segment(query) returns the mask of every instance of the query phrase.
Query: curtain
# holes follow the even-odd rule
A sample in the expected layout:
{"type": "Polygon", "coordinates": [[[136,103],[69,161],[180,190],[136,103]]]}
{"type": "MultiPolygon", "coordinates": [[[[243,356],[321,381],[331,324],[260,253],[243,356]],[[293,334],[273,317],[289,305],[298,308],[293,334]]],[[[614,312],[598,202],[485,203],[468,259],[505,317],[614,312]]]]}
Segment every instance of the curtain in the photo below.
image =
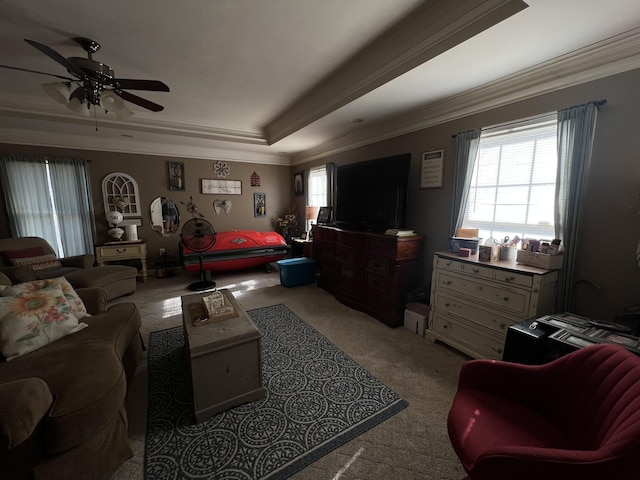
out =
{"type": "Polygon", "coordinates": [[[335,207],[336,199],[336,167],[335,163],[326,163],[327,187],[327,206],[332,207],[332,211],[335,207]]]}
{"type": "Polygon", "coordinates": [[[457,229],[461,228],[468,201],[470,183],[472,178],[478,152],[481,129],[477,129],[457,134],[455,138],[455,163],[453,201],[451,216],[451,221],[452,235],[454,235],[457,229]]]}
{"type": "Polygon", "coordinates": [[[575,263],[581,220],[581,202],[585,192],[589,169],[598,107],[596,102],[586,104],[558,111],[557,142],[558,140],[558,161],[556,185],[555,224],[555,236],[562,241],[565,249],[563,267],[559,272],[556,302],[556,311],[571,311],[575,278],[575,263]]]}
{"type": "Polygon", "coordinates": [[[5,198],[10,219],[11,232],[14,237],[37,236],[46,239],[60,257],[92,253],[95,235],[95,226],[91,198],[90,184],[85,160],[56,157],[42,157],[27,155],[1,155],[0,160],[0,170],[5,198]]]}

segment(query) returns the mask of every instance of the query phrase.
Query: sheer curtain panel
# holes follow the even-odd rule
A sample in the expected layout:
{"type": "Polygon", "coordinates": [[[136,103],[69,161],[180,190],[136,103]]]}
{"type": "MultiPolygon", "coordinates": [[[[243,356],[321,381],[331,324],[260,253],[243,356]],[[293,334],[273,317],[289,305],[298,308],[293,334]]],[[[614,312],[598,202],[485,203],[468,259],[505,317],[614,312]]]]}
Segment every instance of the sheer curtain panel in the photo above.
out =
{"type": "Polygon", "coordinates": [[[591,102],[584,105],[573,107],[558,111],[557,137],[558,141],[558,166],[556,188],[555,229],[556,238],[561,239],[565,249],[563,267],[559,274],[556,302],[556,311],[571,311],[572,307],[575,278],[575,263],[581,220],[581,203],[585,192],[590,164],[598,107],[602,102],[591,102]]]}
{"type": "Polygon", "coordinates": [[[0,160],[0,170],[5,198],[9,215],[11,231],[14,237],[37,236],[46,239],[60,257],[85,254],[93,252],[95,226],[91,198],[91,193],[86,161],[77,159],[56,157],[45,157],[26,155],[1,155],[0,160]]]}

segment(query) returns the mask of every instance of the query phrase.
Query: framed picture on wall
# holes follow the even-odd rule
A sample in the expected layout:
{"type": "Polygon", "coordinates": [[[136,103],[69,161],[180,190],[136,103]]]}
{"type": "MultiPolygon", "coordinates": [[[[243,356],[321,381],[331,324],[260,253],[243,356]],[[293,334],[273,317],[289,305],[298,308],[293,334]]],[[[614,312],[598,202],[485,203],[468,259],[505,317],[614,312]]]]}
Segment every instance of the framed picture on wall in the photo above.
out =
{"type": "Polygon", "coordinates": [[[304,193],[304,187],[303,172],[299,172],[294,175],[294,191],[295,195],[303,195],[304,193]]]}
{"type": "Polygon", "coordinates": [[[168,162],[168,168],[169,190],[174,191],[185,191],[184,164],[181,162],[168,162]]]}
{"type": "Polygon", "coordinates": [[[421,183],[419,188],[433,188],[442,187],[443,181],[443,172],[444,150],[439,150],[424,152],[422,156],[421,183]]]}
{"type": "Polygon", "coordinates": [[[254,193],[254,217],[266,217],[266,193],[260,192],[258,193],[254,193]]]}

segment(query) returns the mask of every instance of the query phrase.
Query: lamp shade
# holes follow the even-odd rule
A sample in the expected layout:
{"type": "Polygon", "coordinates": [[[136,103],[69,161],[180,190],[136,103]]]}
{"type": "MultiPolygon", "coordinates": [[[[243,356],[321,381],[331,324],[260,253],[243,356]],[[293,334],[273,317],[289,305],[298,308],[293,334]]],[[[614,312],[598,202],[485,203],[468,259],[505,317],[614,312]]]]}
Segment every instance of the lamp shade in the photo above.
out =
{"type": "Polygon", "coordinates": [[[85,105],[79,98],[75,97],[70,100],[67,104],[67,107],[75,113],[84,116],[89,117],[90,115],[89,104],[85,105]]]}
{"type": "Polygon", "coordinates": [[[306,206],[305,209],[305,219],[308,220],[315,220],[317,217],[319,209],[319,207],[315,206],[306,206]]]}
{"type": "Polygon", "coordinates": [[[107,90],[101,92],[100,97],[100,105],[106,110],[115,112],[124,107],[124,101],[117,95],[114,92],[107,90]]]}
{"type": "Polygon", "coordinates": [[[53,99],[57,102],[65,105],[68,103],[71,93],[71,89],[69,83],[59,82],[54,82],[48,83],[42,85],[43,90],[53,99]]]}

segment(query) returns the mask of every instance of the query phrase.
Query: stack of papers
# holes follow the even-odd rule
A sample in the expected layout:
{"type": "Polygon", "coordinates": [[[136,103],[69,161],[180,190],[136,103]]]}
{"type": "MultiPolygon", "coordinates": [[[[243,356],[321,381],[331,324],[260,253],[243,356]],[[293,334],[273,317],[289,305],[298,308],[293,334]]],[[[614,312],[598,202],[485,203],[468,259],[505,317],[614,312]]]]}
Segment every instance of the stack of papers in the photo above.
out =
{"type": "Polygon", "coordinates": [[[387,229],[385,232],[386,235],[399,236],[397,237],[410,236],[415,236],[416,234],[417,233],[413,230],[393,229],[387,229]]]}

